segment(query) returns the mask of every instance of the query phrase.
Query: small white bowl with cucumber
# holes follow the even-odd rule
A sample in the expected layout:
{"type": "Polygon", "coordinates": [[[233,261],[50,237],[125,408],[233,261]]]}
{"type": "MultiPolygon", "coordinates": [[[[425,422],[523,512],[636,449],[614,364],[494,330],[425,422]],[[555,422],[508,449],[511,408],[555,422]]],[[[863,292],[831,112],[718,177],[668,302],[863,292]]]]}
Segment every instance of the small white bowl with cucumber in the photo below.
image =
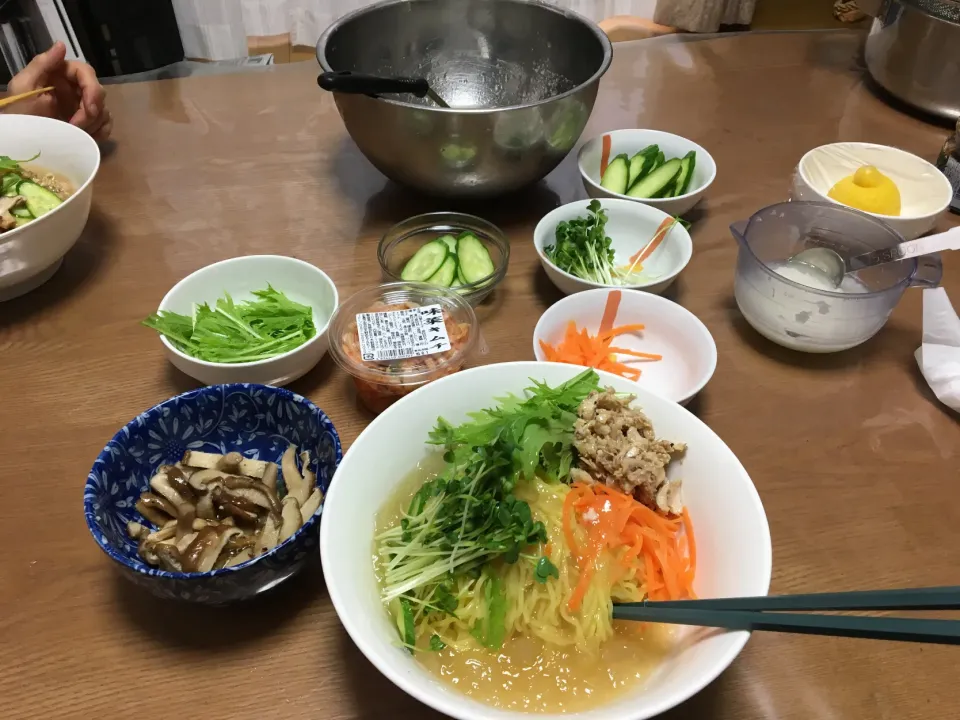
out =
{"type": "Polygon", "coordinates": [[[578,156],[578,164],[585,190],[592,199],[626,199],[655,207],[673,216],[679,216],[688,212],[698,203],[716,177],[716,164],[711,155],[701,146],[683,137],[662,131],[647,129],[628,129],[613,131],[592,139],[583,145],[578,156]],[[601,171],[605,155],[607,159],[605,170],[601,171]]]}
{"type": "Polygon", "coordinates": [[[489,295],[506,274],[510,251],[506,237],[500,229],[480,217],[454,212],[435,212],[412,217],[390,228],[381,240],[378,249],[378,259],[385,279],[389,281],[421,282],[456,290],[474,306],[489,295]]]}

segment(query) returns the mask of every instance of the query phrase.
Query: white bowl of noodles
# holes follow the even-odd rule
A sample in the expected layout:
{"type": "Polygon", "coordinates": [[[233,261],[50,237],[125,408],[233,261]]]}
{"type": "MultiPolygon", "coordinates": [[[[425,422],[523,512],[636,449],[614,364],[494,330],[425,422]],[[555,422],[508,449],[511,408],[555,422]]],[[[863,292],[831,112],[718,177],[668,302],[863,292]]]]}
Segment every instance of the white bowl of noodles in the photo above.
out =
{"type": "Polygon", "coordinates": [[[44,117],[0,114],[0,155],[19,162],[15,171],[10,171],[8,162],[0,163],[0,302],[30,291],[47,281],[60,267],[62,259],[78,240],[86,225],[93,197],[93,181],[99,168],[101,157],[97,143],[85,131],[67,123],[44,117]],[[10,207],[11,197],[24,195],[25,191],[8,191],[6,179],[15,177],[43,187],[41,193],[55,191],[59,201],[55,207],[42,207],[37,211],[26,200],[10,207]],[[8,223],[18,211],[28,210],[26,218],[16,218],[16,224],[8,223]]]}
{"type": "MultiPolygon", "coordinates": [[[[320,545],[326,585],[343,625],[362,652],[389,679],[416,699],[456,719],[477,720],[520,718],[534,712],[544,716],[601,720],[642,720],[669,710],[703,689],[733,661],[748,639],[748,633],[662,626],[611,625],[608,614],[612,595],[637,599],[648,591],[661,594],[681,570],[669,561],[648,576],[643,564],[618,547],[629,534],[625,524],[617,535],[591,535],[614,516],[605,514],[601,522],[582,498],[607,496],[604,488],[587,484],[573,486],[547,478],[518,480],[509,501],[499,499],[520,522],[520,537],[537,535],[536,521],[544,522],[540,539],[525,544],[514,563],[499,555],[475,572],[457,572],[453,580],[403,591],[405,576],[422,583],[427,574],[445,572],[432,553],[464,561],[463,546],[495,535],[515,521],[496,510],[493,525],[476,531],[467,521],[451,543],[428,541],[431,555],[415,567],[426,554],[397,551],[398,543],[412,550],[424,527],[451,523],[452,498],[467,491],[432,493],[435,504],[417,515],[408,505],[419,487],[442,470],[481,489],[486,475],[449,470],[448,460],[473,469],[482,452],[467,443],[447,458],[426,440],[441,416],[454,427],[472,420],[468,414],[494,407],[508,393],[522,398],[535,381],[555,389],[578,377],[577,393],[593,378],[580,376],[585,369],[556,363],[517,362],[479,367],[438,380],[399,401],[373,421],[352,446],[337,470],[326,498],[320,545]],[[572,541],[584,548],[600,536],[607,538],[584,596],[573,605],[584,560],[571,552],[563,518],[569,510],[572,541]],[[516,506],[525,501],[535,523],[524,525],[516,506]],[[493,653],[474,640],[469,627],[479,618],[473,634],[500,649],[493,653]],[[447,610],[415,611],[424,600],[447,610]],[[407,534],[399,525],[402,508],[408,508],[407,534]],[[392,543],[376,566],[370,556],[392,543]],[[414,640],[415,654],[405,649],[402,637],[414,640]],[[455,596],[456,608],[450,615],[450,595],[455,596]],[[389,610],[382,600],[395,595],[389,610]]],[[[637,397],[633,405],[649,418],[657,438],[687,445],[666,467],[666,484],[682,479],[683,519],[660,509],[656,513],[678,531],[672,547],[683,552],[683,567],[690,568],[687,518],[696,530],[696,573],[691,585],[699,598],[767,595],[771,574],[771,543],[766,516],[754,485],[735,455],[712,430],[680,405],[658,397],[623,378],[600,372],[599,384],[637,397]]],[[[567,480],[562,454],[566,452],[575,415],[562,415],[561,400],[553,399],[560,421],[548,432],[533,430],[520,444],[526,449],[535,434],[562,443],[539,455],[538,476],[558,471],[567,480]]],[[[619,522],[639,522],[646,514],[629,511],[619,522]]],[[[588,451],[578,445],[575,463],[584,464],[588,451]]],[[[550,397],[574,397],[573,389],[561,395],[549,389],[550,397]]]]}

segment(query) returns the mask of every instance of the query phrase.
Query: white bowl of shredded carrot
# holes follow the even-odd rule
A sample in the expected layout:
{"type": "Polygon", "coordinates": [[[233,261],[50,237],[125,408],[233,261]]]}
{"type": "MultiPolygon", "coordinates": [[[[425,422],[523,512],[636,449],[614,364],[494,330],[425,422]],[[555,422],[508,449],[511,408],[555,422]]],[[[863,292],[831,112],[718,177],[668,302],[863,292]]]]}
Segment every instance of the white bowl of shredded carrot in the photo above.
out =
{"type": "Polygon", "coordinates": [[[445,715],[462,720],[522,720],[534,712],[577,720],[647,720],[667,711],[699,692],[733,662],[750,637],[745,633],[612,620],[611,602],[767,595],[771,576],[772,552],[768,522],[758,492],[737,457],[709,427],[686,409],[620,376],[559,363],[513,362],[475,367],[432,382],[389,407],[362,432],[340,464],[327,494],[319,546],[329,596],[348,634],[375,667],[405,692],[445,715]],[[614,437],[656,449],[662,471],[643,476],[672,491],[668,498],[625,490],[599,467],[605,457],[599,441],[594,453],[578,442],[614,437]],[[511,555],[490,539],[518,530],[524,538],[511,555]],[[643,428],[643,437],[621,430],[643,428]]]}
{"type": "Polygon", "coordinates": [[[692,239],[682,221],[654,207],[622,199],[576,201],[556,208],[541,219],[534,230],[534,245],[545,272],[557,288],[567,295],[595,288],[621,287],[659,294],[669,288],[691,260],[693,249],[692,239]],[[586,248],[583,242],[586,232],[605,239],[586,248]],[[596,259],[597,251],[605,254],[601,262],[596,259]]]}
{"type": "Polygon", "coordinates": [[[619,375],[636,382],[653,393],[684,405],[705,387],[716,369],[717,351],[715,342],[706,326],[691,312],[667,299],[639,291],[595,289],[569,296],[557,302],[544,312],[533,331],[533,350],[537,360],[592,367],[619,375]]]}

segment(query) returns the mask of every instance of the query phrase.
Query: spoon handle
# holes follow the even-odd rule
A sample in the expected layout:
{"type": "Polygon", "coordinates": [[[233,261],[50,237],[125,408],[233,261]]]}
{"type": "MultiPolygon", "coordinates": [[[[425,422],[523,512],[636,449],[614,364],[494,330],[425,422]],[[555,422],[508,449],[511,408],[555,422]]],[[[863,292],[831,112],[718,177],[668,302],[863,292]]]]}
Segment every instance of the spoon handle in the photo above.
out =
{"type": "Polygon", "coordinates": [[[427,95],[430,89],[427,80],[423,78],[389,77],[372,76],[346,71],[342,72],[326,72],[319,76],[318,83],[322,89],[334,92],[375,95],[384,94],[410,94],[421,98],[427,95]]]}
{"type": "Polygon", "coordinates": [[[926,255],[946,250],[960,250],[960,226],[947,231],[905,242],[892,247],[874,251],[858,256],[851,261],[850,266],[855,269],[926,255]]]}

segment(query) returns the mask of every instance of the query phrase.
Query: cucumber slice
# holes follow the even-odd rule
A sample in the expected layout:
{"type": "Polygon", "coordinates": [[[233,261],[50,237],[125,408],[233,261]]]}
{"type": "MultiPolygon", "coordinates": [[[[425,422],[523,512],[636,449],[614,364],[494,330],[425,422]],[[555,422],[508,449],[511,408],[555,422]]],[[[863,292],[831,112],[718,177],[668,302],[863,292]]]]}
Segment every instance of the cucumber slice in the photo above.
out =
{"type": "Polygon", "coordinates": [[[691,183],[693,171],[696,163],[696,151],[689,151],[681,160],[681,170],[676,179],[673,193],[673,197],[679,196],[687,193],[691,183]]]}
{"type": "Polygon", "coordinates": [[[448,248],[451,253],[456,253],[457,239],[453,236],[448,234],[440,237],[438,239],[446,244],[448,248]]]}
{"type": "Polygon", "coordinates": [[[676,179],[681,170],[681,160],[674,158],[666,162],[644,178],[639,181],[628,191],[627,196],[635,198],[653,198],[670,186],[676,179]]]}
{"type": "Polygon", "coordinates": [[[410,259],[401,271],[401,278],[406,281],[421,282],[426,281],[438,271],[450,253],[447,244],[440,240],[434,240],[421,247],[410,259]]]}
{"type": "Polygon", "coordinates": [[[17,193],[25,198],[27,208],[34,217],[38,218],[51,211],[63,203],[56,194],[37,184],[29,181],[24,181],[19,184],[17,188],[17,193]]]}
{"type": "Polygon", "coordinates": [[[600,184],[603,188],[618,194],[622,194],[626,193],[629,176],[629,160],[627,154],[622,154],[615,157],[610,163],[602,176],[600,184]]]}
{"type": "Polygon", "coordinates": [[[28,208],[22,204],[10,210],[11,215],[18,218],[34,219],[34,216],[30,212],[28,208]]]}
{"type": "Polygon", "coordinates": [[[628,188],[630,187],[649,172],[655,159],[658,149],[657,145],[652,145],[645,148],[633,156],[630,161],[629,171],[628,188]]]}
{"type": "Polygon", "coordinates": [[[0,178],[0,195],[7,197],[11,197],[17,194],[17,186],[24,181],[22,177],[14,173],[9,173],[0,178]]]}
{"type": "Polygon", "coordinates": [[[467,282],[463,277],[461,267],[460,269],[459,264],[457,270],[456,284],[460,286],[469,284],[467,282]]]}
{"type": "Polygon", "coordinates": [[[495,266],[488,251],[481,241],[472,234],[464,233],[459,238],[457,244],[457,253],[460,273],[463,279],[468,283],[476,282],[491,275],[495,272],[495,266]]]}
{"type": "Polygon", "coordinates": [[[457,262],[456,255],[450,253],[436,273],[429,278],[426,282],[430,284],[446,287],[450,287],[453,285],[457,271],[457,262]]]}

